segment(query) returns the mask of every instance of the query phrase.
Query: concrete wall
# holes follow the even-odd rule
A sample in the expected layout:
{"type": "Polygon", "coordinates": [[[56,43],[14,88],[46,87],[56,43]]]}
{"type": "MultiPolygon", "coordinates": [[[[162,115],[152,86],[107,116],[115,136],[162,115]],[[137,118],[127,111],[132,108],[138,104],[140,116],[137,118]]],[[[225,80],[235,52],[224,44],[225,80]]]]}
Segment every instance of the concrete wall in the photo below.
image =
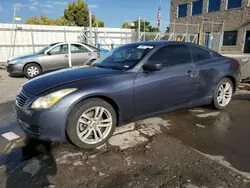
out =
{"type": "MultiPolygon", "coordinates": [[[[53,26],[29,25],[21,24],[15,25],[14,31],[12,24],[0,24],[0,63],[6,62],[9,58],[35,52],[41,48],[51,43],[57,42],[72,41],[78,41],[84,38],[83,33],[84,33],[90,38],[89,32],[89,28],[75,27],[53,26]]],[[[112,42],[115,46],[115,47],[126,43],[133,42],[136,38],[136,34],[133,30],[129,29],[111,28],[93,28],[92,44],[97,45],[97,43],[101,44],[102,48],[110,49],[112,42]]],[[[90,42],[88,39],[87,41],[89,44],[90,42]]]]}
{"type": "MultiPolygon", "coordinates": [[[[221,11],[213,12],[209,13],[207,12],[208,8],[208,0],[203,0],[203,11],[202,15],[198,15],[192,16],[191,14],[192,2],[196,0],[171,0],[171,12],[170,19],[172,24],[173,22],[180,23],[190,23],[202,25],[203,20],[203,32],[212,32],[212,24],[204,21],[213,21],[219,23],[214,25],[213,32],[222,32],[222,24],[224,21],[224,31],[238,30],[237,42],[236,46],[222,46],[221,52],[230,53],[239,53],[243,52],[244,48],[245,36],[245,31],[250,29],[250,7],[247,6],[249,0],[242,0],[242,8],[232,9],[226,10],[226,0],[221,0],[221,11]],[[177,18],[177,10],[178,4],[188,3],[187,17],[177,18]]],[[[174,32],[185,32],[185,26],[176,25],[174,32]]],[[[188,32],[197,32],[197,28],[196,30],[189,29],[188,32]]],[[[173,23],[170,27],[171,32],[173,32],[173,23]]]]}

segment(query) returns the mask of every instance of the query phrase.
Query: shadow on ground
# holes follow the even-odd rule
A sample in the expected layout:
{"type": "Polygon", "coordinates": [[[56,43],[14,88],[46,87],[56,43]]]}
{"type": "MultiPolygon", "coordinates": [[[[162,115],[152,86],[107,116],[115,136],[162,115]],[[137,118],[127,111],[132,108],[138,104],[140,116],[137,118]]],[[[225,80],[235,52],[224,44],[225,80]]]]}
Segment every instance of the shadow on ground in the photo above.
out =
{"type": "Polygon", "coordinates": [[[22,188],[30,187],[43,188],[50,185],[51,187],[53,184],[53,182],[50,182],[51,177],[56,176],[57,170],[56,163],[52,154],[52,147],[50,142],[44,142],[33,139],[26,139],[23,147],[13,149],[10,154],[5,155],[1,155],[0,159],[1,167],[5,169],[5,174],[1,179],[1,187],[10,188],[15,188],[19,187],[22,188]]]}

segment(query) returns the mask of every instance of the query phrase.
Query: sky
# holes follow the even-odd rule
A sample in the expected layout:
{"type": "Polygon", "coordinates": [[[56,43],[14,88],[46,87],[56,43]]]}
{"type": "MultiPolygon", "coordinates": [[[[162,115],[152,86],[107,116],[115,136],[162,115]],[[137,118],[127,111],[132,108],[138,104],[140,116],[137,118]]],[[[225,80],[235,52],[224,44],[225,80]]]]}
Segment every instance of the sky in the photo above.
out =
{"type": "MultiPolygon", "coordinates": [[[[161,1],[162,17],[162,27],[166,27],[168,25],[170,13],[170,0],[87,0],[83,1],[88,4],[90,9],[97,18],[104,21],[106,27],[116,27],[120,28],[125,21],[126,20],[133,20],[138,19],[139,15],[143,19],[150,21],[152,25],[157,26],[157,14],[159,6],[161,1]]],[[[50,19],[54,19],[64,15],[64,8],[67,7],[68,2],[71,2],[75,0],[0,0],[0,23],[12,23],[13,17],[13,5],[17,6],[18,8],[16,15],[23,19],[17,23],[24,23],[27,18],[34,16],[47,15],[50,19]]]]}

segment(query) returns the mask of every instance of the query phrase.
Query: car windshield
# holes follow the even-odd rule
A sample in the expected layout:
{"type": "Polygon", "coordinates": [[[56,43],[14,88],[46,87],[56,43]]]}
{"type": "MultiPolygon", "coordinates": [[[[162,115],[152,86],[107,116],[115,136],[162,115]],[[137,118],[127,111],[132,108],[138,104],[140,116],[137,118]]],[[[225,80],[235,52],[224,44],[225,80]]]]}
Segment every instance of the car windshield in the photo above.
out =
{"type": "Polygon", "coordinates": [[[51,44],[41,49],[37,52],[35,53],[38,54],[44,54],[44,52],[53,46],[57,44],[51,44]]]}
{"type": "Polygon", "coordinates": [[[108,68],[123,70],[125,70],[129,69],[133,67],[137,64],[144,58],[146,54],[154,48],[154,46],[150,45],[134,44],[131,44],[120,47],[119,47],[107,53],[97,60],[92,65],[97,67],[108,68]]]}

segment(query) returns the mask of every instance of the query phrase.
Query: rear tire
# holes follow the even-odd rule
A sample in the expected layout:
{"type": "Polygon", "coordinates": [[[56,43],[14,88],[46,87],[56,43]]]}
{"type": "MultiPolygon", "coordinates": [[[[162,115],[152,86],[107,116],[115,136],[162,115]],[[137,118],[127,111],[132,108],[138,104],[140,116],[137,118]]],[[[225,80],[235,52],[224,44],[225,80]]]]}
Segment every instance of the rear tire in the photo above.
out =
{"type": "Polygon", "coordinates": [[[116,127],[117,122],[117,118],[116,113],[113,107],[107,102],[101,99],[97,98],[88,99],[83,101],[76,105],[69,115],[66,127],[66,133],[71,142],[77,146],[81,148],[88,149],[92,149],[97,147],[103,144],[108,141],[108,140],[112,135],[116,127]]]}
{"type": "Polygon", "coordinates": [[[214,91],[213,98],[213,105],[216,109],[221,110],[226,108],[230,102],[232,98],[234,89],[234,86],[232,82],[229,78],[223,78],[217,85],[214,91]]]}
{"type": "Polygon", "coordinates": [[[94,60],[90,60],[87,64],[86,62],[86,65],[92,65],[95,60],[96,62],[95,58],[94,60]]]}
{"type": "Polygon", "coordinates": [[[40,74],[41,72],[42,74],[42,70],[41,68],[38,64],[32,63],[28,64],[27,64],[24,69],[24,73],[27,78],[32,78],[40,74]]]}

